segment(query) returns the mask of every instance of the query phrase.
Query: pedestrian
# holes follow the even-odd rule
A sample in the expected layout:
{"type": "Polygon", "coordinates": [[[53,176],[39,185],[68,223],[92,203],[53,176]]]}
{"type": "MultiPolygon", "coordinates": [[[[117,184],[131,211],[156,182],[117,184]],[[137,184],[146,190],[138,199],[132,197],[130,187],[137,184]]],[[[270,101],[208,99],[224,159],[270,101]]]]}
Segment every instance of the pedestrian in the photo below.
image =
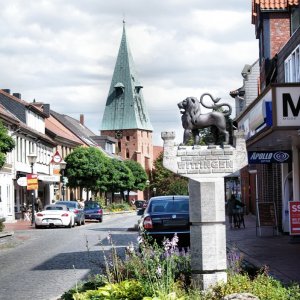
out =
{"type": "Polygon", "coordinates": [[[37,196],[35,203],[35,211],[40,212],[38,211],[42,211],[43,207],[41,199],[38,197],[37,196]]]}
{"type": "Polygon", "coordinates": [[[236,199],[234,195],[231,195],[231,196],[227,202],[226,207],[227,214],[228,216],[230,227],[231,229],[235,226],[236,222],[236,199]]]}

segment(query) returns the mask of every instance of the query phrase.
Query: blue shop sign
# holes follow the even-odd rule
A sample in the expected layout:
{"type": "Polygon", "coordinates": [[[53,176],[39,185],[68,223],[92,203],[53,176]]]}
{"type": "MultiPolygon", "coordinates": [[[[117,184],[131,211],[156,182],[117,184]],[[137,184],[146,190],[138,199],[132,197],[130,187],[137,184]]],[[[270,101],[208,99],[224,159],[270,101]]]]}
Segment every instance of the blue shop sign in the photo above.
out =
{"type": "Polygon", "coordinates": [[[292,161],[292,151],[288,150],[281,150],[277,151],[248,151],[248,163],[251,164],[261,164],[280,163],[287,163],[292,161]]]}

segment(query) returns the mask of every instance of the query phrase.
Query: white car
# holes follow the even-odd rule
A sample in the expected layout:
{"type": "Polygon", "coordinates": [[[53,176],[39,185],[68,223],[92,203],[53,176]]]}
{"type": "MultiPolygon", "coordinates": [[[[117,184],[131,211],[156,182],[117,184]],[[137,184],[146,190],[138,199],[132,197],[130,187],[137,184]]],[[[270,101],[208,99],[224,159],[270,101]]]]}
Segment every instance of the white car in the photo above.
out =
{"type": "Polygon", "coordinates": [[[68,227],[70,228],[75,226],[75,216],[73,212],[69,211],[68,207],[65,205],[60,205],[53,204],[49,205],[46,205],[43,211],[39,212],[35,214],[35,228],[50,227],[68,227]]]}

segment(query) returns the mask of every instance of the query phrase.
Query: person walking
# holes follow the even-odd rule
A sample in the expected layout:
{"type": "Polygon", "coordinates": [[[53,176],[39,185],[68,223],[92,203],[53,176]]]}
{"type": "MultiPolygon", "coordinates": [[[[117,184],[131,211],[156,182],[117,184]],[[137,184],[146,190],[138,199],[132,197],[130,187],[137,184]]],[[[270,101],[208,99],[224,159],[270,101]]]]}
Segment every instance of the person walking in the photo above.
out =
{"type": "Polygon", "coordinates": [[[227,201],[227,205],[226,209],[229,221],[230,227],[231,230],[235,225],[236,223],[236,199],[234,195],[231,195],[230,199],[227,201]]]}
{"type": "Polygon", "coordinates": [[[36,197],[35,206],[35,211],[37,212],[42,211],[43,207],[41,199],[38,197],[37,199],[36,197]]]}

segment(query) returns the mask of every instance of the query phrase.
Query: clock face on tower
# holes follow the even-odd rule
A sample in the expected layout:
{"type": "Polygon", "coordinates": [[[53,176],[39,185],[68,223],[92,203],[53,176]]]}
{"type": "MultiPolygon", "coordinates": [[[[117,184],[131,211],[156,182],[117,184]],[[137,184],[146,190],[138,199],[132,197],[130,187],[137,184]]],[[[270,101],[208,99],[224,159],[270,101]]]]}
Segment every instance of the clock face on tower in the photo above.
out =
{"type": "Polygon", "coordinates": [[[115,133],[115,138],[118,139],[122,139],[123,135],[122,130],[116,130],[115,133]]]}

